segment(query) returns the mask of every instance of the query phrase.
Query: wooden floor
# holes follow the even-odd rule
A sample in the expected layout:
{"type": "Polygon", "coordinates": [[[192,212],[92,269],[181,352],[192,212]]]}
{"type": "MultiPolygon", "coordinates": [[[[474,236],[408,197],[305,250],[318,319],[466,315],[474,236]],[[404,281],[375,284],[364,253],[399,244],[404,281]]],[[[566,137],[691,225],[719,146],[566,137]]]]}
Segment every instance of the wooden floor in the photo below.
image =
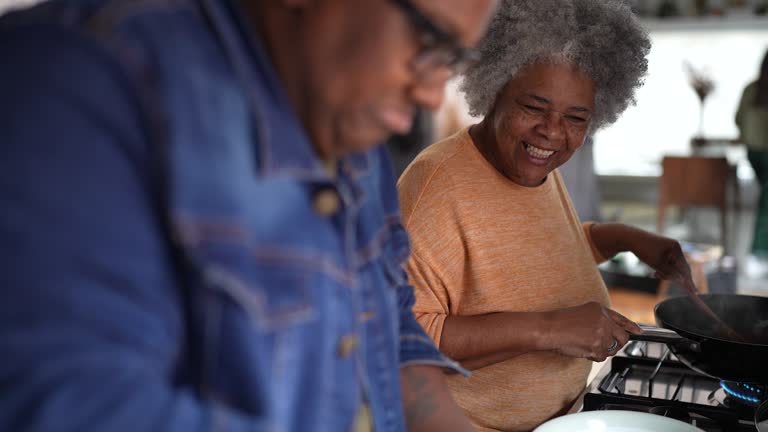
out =
{"type": "Polygon", "coordinates": [[[633,321],[644,324],[655,324],[655,320],[653,312],[655,306],[660,300],[656,295],[640,291],[613,287],[609,287],[608,291],[611,301],[611,308],[633,321]]]}

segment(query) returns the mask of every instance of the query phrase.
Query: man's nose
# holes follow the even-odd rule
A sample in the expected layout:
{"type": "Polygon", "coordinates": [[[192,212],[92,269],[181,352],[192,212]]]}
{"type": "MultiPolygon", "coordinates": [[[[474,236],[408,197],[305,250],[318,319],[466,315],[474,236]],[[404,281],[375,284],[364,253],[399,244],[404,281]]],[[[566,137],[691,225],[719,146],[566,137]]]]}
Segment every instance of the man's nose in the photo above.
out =
{"type": "Polygon", "coordinates": [[[452,76],[452,71],[447,67],[441,67],[429,73],[427,76],[419,77],[417,82],[413,86],[411,90],[411,97],[415,103],[429,110],[434,111],[438,109],[444,100],[445,93],[445,89],[447,82],[452,76]]]}

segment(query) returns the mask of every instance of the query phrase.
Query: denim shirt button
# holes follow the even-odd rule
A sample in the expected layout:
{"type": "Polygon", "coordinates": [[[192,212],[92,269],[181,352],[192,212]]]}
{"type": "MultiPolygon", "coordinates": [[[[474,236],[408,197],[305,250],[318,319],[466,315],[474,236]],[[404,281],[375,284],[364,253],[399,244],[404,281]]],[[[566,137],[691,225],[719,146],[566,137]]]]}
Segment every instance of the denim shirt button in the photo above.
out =
{"type": "Polygon", "coordinates": [[[340,199],[337,192],[332,189],[322,189],[315,194],[313,201],[313,207],[316,213],[322,216],[328,217],[334,214],[338,211],[340,204],[340,199]]]}
{"type": "Polygon", "coordinates": [[[339,342],[337,348],[337,352],[338,356],[342,358],[346,358],[350,356],[357,348],[359,344],[359,339],[357,335],[351,334],[342,337],[339,342]]]}
{"type": "Polygon", "coordinates": [[[369,321],[373,319],[376,315],[375,311],[371,310],[372,311],[367,311],[359,314],[359,321],[364,323],[369,321]]]}

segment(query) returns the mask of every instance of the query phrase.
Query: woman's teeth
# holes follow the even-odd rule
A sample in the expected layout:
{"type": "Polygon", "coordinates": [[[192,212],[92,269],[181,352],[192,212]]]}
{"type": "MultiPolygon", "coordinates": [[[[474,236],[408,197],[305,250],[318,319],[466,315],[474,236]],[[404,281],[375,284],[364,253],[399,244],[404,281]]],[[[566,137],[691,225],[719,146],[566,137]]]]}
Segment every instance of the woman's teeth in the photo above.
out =
{"type": "Polygon", "coordinates": [[[545,159],[552,155],[555,152],[551,150],[546,150],[538,148],[526,143],[524,146],[527,152],[534,157],[540,159],[545,159]]]}

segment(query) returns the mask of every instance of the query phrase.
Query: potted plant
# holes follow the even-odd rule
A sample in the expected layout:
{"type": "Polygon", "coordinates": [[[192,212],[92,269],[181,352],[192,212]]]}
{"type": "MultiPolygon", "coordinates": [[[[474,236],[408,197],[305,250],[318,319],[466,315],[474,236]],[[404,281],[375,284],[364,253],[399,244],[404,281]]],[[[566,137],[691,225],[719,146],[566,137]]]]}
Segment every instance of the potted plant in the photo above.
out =
{"type": "Polygon", "coordinates": [[[706,99],[713,91],[715,87],[714,82],[709,76],[702,72],[695,69],[690,63],[686,62],[685,66],[689,81],[698,98],[700,103],[698,132],[692,140],[692,145],[697,146],[703,145],[705,142],[703,127],[704,121],[704,111],[706,99]]]}

